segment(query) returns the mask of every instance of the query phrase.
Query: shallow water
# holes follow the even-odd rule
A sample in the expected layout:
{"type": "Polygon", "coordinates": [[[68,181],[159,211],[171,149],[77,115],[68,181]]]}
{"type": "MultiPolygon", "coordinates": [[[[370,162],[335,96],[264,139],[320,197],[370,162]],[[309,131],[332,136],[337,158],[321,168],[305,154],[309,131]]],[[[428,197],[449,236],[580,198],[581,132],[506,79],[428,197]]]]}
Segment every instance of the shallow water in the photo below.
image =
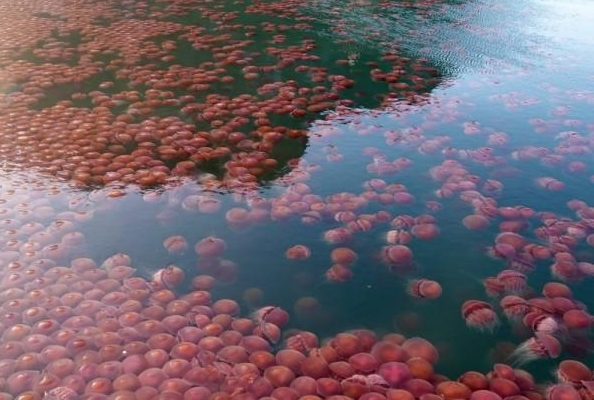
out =
{"type": "MultiPolygon", "coordinates": [[[[505,317],[496,297],[486,295],[483,280],[505,270],[508,260],[486,254],[502,229],[504,207],[528,207],[535,213],[527,218],[512,218],[525,240],[576,257],[572,263],[594,263],[594,122],[591,108],[594,103],[593,33],[594,3],[587,1],[509,1],[395,2],[318,0],[309,2],[167,1],[90,2],[24,1],[0,5],[0,144],[3,214],[6,218],[2,259],[5,290],[10,262],[29,263],[49,255],[43,246],[59,240],[64,231],[35,246],[34,256],[8,242],[15,236],[24,244],[35,240],[21,225],[35,220],[48,227],[54,219],[72,219],[85,240],[54,257],[59,264],[68,265],[76,257],[89,257],[100,263],[115,253],[129,254],[138,275],[148,278],[171,263],[183,268],[187,279],[175,290],[180,295],[191,290],[191,277],[211,273],[217,280],[212,297],[238,300],[244,316],[264,305],[280,306],[291,314],[288,329],[313,331],[323,340],[350,329],[367,328],[380,335],[392,332],[429,339],[440,351],[439,372],[453,379],[468,370],[489,371],[494,362],[510,362],[510,352],[534,333],[505,317]],[[148,142],[175,146],[180,137],[125,138],[125,125],[150,126],[149,119],[165,128],[175,120],[179,118],[193,136],[210,137],[210,148],[225,147],[231,151],[211,160],[195,158],[180,143],[173,157],[155,150],[150,157],[163,167],[158,178],[144,179],[149,166],[139,166],[128,176],[76,169],[84,159],[97,159],[101,153],[130,154],[148,142]],[[244,180],[232,167],[254,154],[254,146],[216,138],[216,129],[236,116],[206,117],[204,109],[188,110],[183,104],[204,104],[213,93],[223,96],[212,105],[242,95],[269,113],[229,129],[264,143],[262,126],[287,127],[263,149],[278,164],[244,180]],[[415,255],[411,265],[388,265],[381,256],[392,219],[402,215],[418,216],[430,214],[436,219],[440,235],[430,240],[415,238],[408,245],[415,255]],[[300,115],[274,109],[276,90],[264,94],[263,85],[293,80],[296,88],[326,87],[319,93],[334,93],[328,104],[300,115]],[[343,244],[324,241],[324,232],[345,225],[335,213],[353,206],[357,216],[388,211],[390,219],[352,227],[352,238],[343,244]],[[460,306],[470,298],[490,302],[502,321],[493,331],[471,329],[461,315],[460,306]],[[327,278],[332,248],[346,246],[358,253],[351,280],[339,283],[327,278]],[[225,240],[227,268],[209,265],[193,251],[194,244],[211,235],[225,240]],[[411,194],[410,204],[384,204],[365,183],[378,178],[411,194]],[[437,280],[444,290],[440,300],[417,299],[406,291],[411,279],[437,280]],[[340,89],[326,75],[318,80],[301,65],[325,68],[328,73],[354,80],[352,87],[340,89]],[[174,83],[193,78],[195,68],[213,71],[216,78],[205,88],[174,83]],[[183,235],[190,247],[182,254],[169,254],[162,242],[172,235],[183,235]],[[153,96],[149,89],[166,91],[164,97],[196,96],[181,103],[138,103],[153,96]],[[490,222],[484,230],[468,230],[461,222],[466,216],[483,212],[490,222]],[[220,208],[210,214],[189,204],[193,195],[220,201],[220,208]],[[297,244],[308,246],[312,257],[302,261],[287,260],[286,249],[297,244]],[[326,202],[318,222],[305,224],[306,207],[326,202]],[[244,65],[213,65],[241,47],[244,65]],[[396,63],[401,87],[378,78],[396,63]],[[188,158],[199,164],[183,174],[174,167],[188,158]],[[245,209],[248,217],[234,224],[228,210],[245,209]],[[248,78],[242,66],[254,64],[259,75],[248,78]],[[545,225],[554,231],[554,220],[561,231],[540,237],[545,225]],[[100,124],[99,113],[111,127],[98,136],[100,124]],[[302,201],[305,190],[319,197],[309,203],[302,201]],[[573,210],[567,204],[573,199],[586,202],[573,210]],[[233,76],[233,83],[220,82],[220,76],[233,76]],[[278,56],[273,48],[293,52],[278,56]],[[95,148],[85,149],[85,135],[95,148]],[[553,244],[560,241],[570,244],[566,249],[553,244]],[[93,112],[86,126],[79,121],[93,112]],[[135,90],[138,96],[117,97],[135,90]],[[73,106],[80,114],[63,110],[73,106]]],[[[564,281],[585,309],[594,307],[592,270],[565,277],[551,273],[552,258],[535,262],[523,297],[538,297],[545,282],[564,281]]],[[[578,359],[593,368],[591,329],[559,334],[564,351],[554,360],[537,360],[523,365],[541,384],[555,381],[551,372],[563,359],[578,359]]],[[[289,98],[312,96],[293,92],[289,98]]]]}

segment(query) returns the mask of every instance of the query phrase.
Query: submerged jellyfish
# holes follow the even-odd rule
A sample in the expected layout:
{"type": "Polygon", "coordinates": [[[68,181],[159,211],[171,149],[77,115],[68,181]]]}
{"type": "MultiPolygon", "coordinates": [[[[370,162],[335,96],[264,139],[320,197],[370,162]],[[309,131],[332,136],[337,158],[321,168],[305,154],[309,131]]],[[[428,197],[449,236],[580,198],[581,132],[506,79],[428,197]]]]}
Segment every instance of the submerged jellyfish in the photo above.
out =
{"type": "Polygon", "coordinates": [[[197,254],[202,257],[218,257],[222,256],[227,247],[225,241],[216,237],[210,236],[203,239],[197,243],[194,248],[197,254]]]}
{"type": "Polygon", "coordinates": [[[513,270],[502,270],[497,276],[498,280],[503,284],[505,292],[512,294],[520,294],[524,292],[527,288],[527,277],[523,273],[513,270]]]}
{"type": "Polygon", "coordinates": [[[286,250],[285,255],[287,259],[296,261],[300,261],[308,259],[311,255],[311,251],[307,246],[301,245],[295,245],[286,250]]]}
{"type": "Polygon", "coordinates": [[[563,360],[559,365],[555,373],[556,376],[559,382],[564,383],[575,385],[579,385],[583,381],[588,381],[592,380],[593,372],[586,365],[581,362],[574,360],[563,360]]]}
{"type": "Polygon", "coordinates": [[[180,285],[184,281],[185,277],[184,271],[180,268],[174,265],[170,265],[166,267],[157,271],[153,276],[153,282],[159,287],[163,287],[169,289],[175,288],[180,285]]]}
{"type": "Polygon", "coordinates": [[[189,246],[187,240],[183,236],[179,235],[175,235],[169,237],[164,240],[163,245],[170,255],[183,255],[189,246]]]}
{"type": "Polygon", "coordinates": [[[440,298],[442,293],[442,289],[441,285],[437,282],[432,280],[424,279],[420,279],[418,280],[414,280],[409,283],[407,290],[410,295],[417,298],[434,300],[440,298]]]}
{"type": "Polygon", "coordinates": [[[462,306],[462,315],[466,322],[467,326],[482,331],[487,331],[491,332],[499,325],[499,320],[492,306],[486,302],[475,300],[467,300],[462,306]]]}
{"type": "Polygon", "coordinates": [[[527,301],[521,297],[513,295],[508,295],[501,299],[500,304],[506,317],[512,320],[520,320],[530,311],[530,307],[527,301]]]}
{"type": "Polygon", "coordinates": [[[516,350],[512,353],[511,358],[516,364],[524,364],[539,359],[555,359],[561,354],[561,343],[554,337],[548,334],[540,332],[536,332],[534,337],[527,340],[518,346],[516,350]]]}
{"type": "Polygon", "coordinates": [[[524,316],[523,321],[524,325],[529,328],[536,332],[544,333],[552,335],[557,333],[561,328],[560,324],[556,318],[548,314],[544,314],[539,312],[531,312],[524,316]]]}
{"type": "Polygon", "coordinates": [[[579,393],[572,385],[566,384],[557,384],[547,389],[546,394],[546,400],[579,400],[582,398],[579,393]]]}

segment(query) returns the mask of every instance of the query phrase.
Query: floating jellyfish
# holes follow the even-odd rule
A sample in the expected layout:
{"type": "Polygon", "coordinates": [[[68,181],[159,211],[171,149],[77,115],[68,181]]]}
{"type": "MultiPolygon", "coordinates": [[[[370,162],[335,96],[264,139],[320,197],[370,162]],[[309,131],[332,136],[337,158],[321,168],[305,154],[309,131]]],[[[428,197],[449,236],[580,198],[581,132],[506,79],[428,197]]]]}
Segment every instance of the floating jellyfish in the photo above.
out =
{"type": "Polygon", "coordinates": [[[288,313],[280,307],[272,306],[266,306],[259,309],[253,313],[253,318],[257,324],[265,322],[267,323],[271,323],[281,328],[285,326],[288,323],[289,317],[288,313]]]}
{"type": "Polygon", "coordinates": [[[500,304],[506,317],[511,320],[520,320],[530,311],[530,307],[527,301],[521,297],[512,295],[508,295],[501,299],[500,304]]]}
{"type": "Polygon", "coordinates": [[[423,240],[432,240],[438,237],[440,233],[439,229],[436,224],[432,223],[422,223],[416,224],[411,228],[412,235],[418,239],[423,240]]]}
{"type": "Polygon", "coordinates": [[[532,272],[536,269],[535,261],[532,257],[525,253],[522,253],[511,259],[507,261],[509,269],[516,271],[523,274],[528,274],[532,272]]]}
{"type": "Polygon", "coordinates": [[[542,293],[544,297],[551,298],[560,297],[569,298],[569,299],[573,298],[573,293],[571,289],[566,285],[562,283],[558,282],[548,282],[543,286],[542,293]]]}
{"type": "Polygon", "coordinates": [[[311,226],[318,224],[322,219],[322,217],[320,213],[316,211],[307,211],[301,215],[301,221],[304,225],[311,226]]]}
{"type": "Polygon", "coordinates": [[[383,261],[390,265],[408,265],[412,262],[413,258],[413,254],[409,247],[402,245],[391,245],[383,248],[382,251],[382,257],[383,261]]]}
{"type": "Polygon", "coordinates": [[[517,348],[511,355],[511,359],[520,364],[524,364],[539,359],[555,359],[561,354],[561,343],[554,337],[545,333],[536,332],[534,336],[521,344],[517,348]]]}
{"type": "Polygon", "coordinates": [[[113,267],[121,265],[128,266],[130,266],[132,262],[131,258],[127,255],[123,253],[117,253],[108,258],[103,262],[101,266],[106,269],[108,270],[113,267]]]}
{"type": "Polygon", "coordinates": [[[374,228],[374,222],[375,221],[370,218],[362,218],[360,217],[353,221],[347,223],[346,225],[347,229],[351,231],[352,233],[363,232],[367,232],[374,228]]]}
{"type": "Polygon", "coordinates": [[[543,189],[554,192],[559,192],[564,190],[566,186],[564,183],[554,178],[550,177],[541,177],[536,180],[536,182],[537,186],[543,189]]]}
{"type": "Polygon", "coordinates": [[[413,217],[409,215],[400,215],[396,217],[390,222],[390,223],[393,228],[398,229],[410,229],[415,223],[415,221],[413,217]]]}
{"type": "Polygon", "coordinates": [[[487,253],[491,258],[498,259],[511,260],[515,258],[517,254],[515,248],[511,245],[504,243],[496,243],[495,245],[487,248],[487,253]]]}
{"type": "Polygon", "coordinates": [[[501,232],[495,239],[495,243],[499,245],[499,244],[511,246],[516,252],[521,250],[527,243],[525,238],[518,234],[513,232],[501,232]]]}
{"type": "Polygon", "coordinates": [[[395,229],[387,232],[385,236],[385,239],[388,244],[395,245],[404,245],[408,244],[412,241],[413,237],[408,231],[400,229],[395,229]]]}
{"type": "Polygon", "coordinates": [[[302,261],[308,259],[311,255],[311,251],[307,246],[301,245],[297,245],[290,247],[285,253],[286,258],[290,260],[298,261],[302,261]]]}
{"type": "Polygon", "coordinates": [[[292,334],[286,338],[286,348],[298,351],[304,354],[309,354],[309,352],[319,346],[319,341],[317,336],[313,333],[306,331],[299,331],[293,334],[292,334]]]}
{"type": "Polygon", "coordinates": [[[417,298],[422,299],[426,299],[433,300],[437,299],[441,297],[442,291],[442,287],[438,282],[430,280],[424,279],[420,279],[416,280],[409,282],[407,290],[410,295],[417,298]]]}
{"type": "Polygon", "coordinates": [[[573,282],[578,281],[584,277],[577,263],[571,260],[560,260],[550,265],[551,275],[560,280],[567,282],[573,282]]]}
{"type": "Polygon", "coordinates": [[[164,240],[163,245],[168,252],[173,255],[181,255],[185,253],[188,248],[188,243],[184,237],[179,235],[169,237],[164,240]]]}
{"type": "Polygon", "coordinates": [[[192,280],[191,285],[193,289],[200,291],[209,291],[213,289],[216,283],[216,279],[209,275],[196,275],[192,280]]]}
{"type": "Polygon", "coordinates": [[[153,280],[157,285],[168,289],[172,289],[180,285],[184,281],[185,277],[185,272],[181,268],[174,265],[170,265],[166,267],[157,271],[153,276],[153,280]]]}
{"type": "Polygon", "coordinates": [[[482,215],[477,214],[473,214],[465,217],[462,221],[463,225],[468,229],[473,231],[484,230],[489,227],[490,223],[489,219],[482,215]]]}
{"type": "Polygon", "coordinates": [[[502,282],[498,278],[494,277],[488,277],[483,280],[483,285],[485,289],[486,294],[491,297],[497,297],[501,296],[504,292],[504,286],[502,282]]]}
{"type": "Polygon", "coordinates": [[[522,294],[527,288],[527,277],[523,273],[513,270],[504,270],[497,275],[497,279],[502,283],[505,292],[509,294],[522,294]]]}
{"type": "Polygon", "coordinates": [[[467,300],[462,306],[462,316],[469,327],[482,331],[492,332],[499,324],[499,320],[492,306],[488,303],[476,300],[467,300]]]}
{"type": "Polygon", "coordinates": [[[423,359],[427,361],[432,364],[436,364],[439,359],[439,355],[438,351],[434,345],[427,340],[420,337],[412,337],[404,340],[401,344],[403,350],[412,358],[418,357],[423,359]]]}
{"type": "Polygon", "coordinates": [[[213,236],[208,237],[203,239],[196,244],[194,248],[196,253],[200,256],[205,257],[218,257],[222,256],[227,247],[224,240],[213,236]]]}
{"type": "Polygon", "coordinates": [[[324,239],[327,243],[332,244],[342,244],[351,241],[353,237],[352,232],[346,228],[337,228],[326,231],[324,234],[324,239]]]}
{"type": "Polygon", "coordinates": [[[343,247],[335,248],[331,253],[331,259],[334,263],[338,264],[347,265],[347,266],[352,264],[356,261],[358,257],[356,252],[349,248],[343,247]]]}
{"type": "Polygon", "coordinates": [[[545,396],[547,400],[581,400],[582,398],[579,392],[572,385],[566,384],[558,384],[550,387],[546,390],[545,396]]]}
{"type": "Polygon", "coordinates": [[[557,318],[552,315],[544,313],[538,312],[530,312],[525,315],[522,321],[525,326],[535,332],[545,333],[550,335],[554,335],[560,332],[562,328],[557,318]]]}
{"type": "Polygon", "coordinates": [[[198,211],[205,214],[213,214],[219,211],[221,207],[221,201],[216,198],[208,196],[201,196],[198,202],[198,211]]]}
{"type": "Polygon", "coordinates": [[[350,281],[354,275],[352,271],[348,266],[340,264],[334,264],[325,272],[325,276],[327,281],[333,283],[344,283],[350,281]]]}
{"type": "Polygon", "coordinates": [[[575,386],[579,386],[582,381],[589,381],[593,379],[593,374],[589,367],[581,362],[574,360],[563,360],[559,365],[556,371],[555,370],[555,374],[559,382],[563,383],[567,383],[575,386]]]}
{"type": "Polygon", "coordinates": [[[237,207],[231,209],[226,212],[225,217],[227,221],[231,227],[240,229],[247,227],[250,223],[250,216],[248,210],[241,208],[237,207]]]}
{"type": "Polygon", "coordinates": [[[463,131],[465,135],[473,136],[476,135],[480,134],[481,130],[481,126],[479,122],[475,121],[471,121],[467,122],[463,122],[463,131]]]}
{"type": "MultiPolygon", "coordinates": [[[[594,264],[589,262],[578,262],[577,265],[580,274],[584,276],[590,277],[594,277],[594,264]]],[[[594,235],[590,235],[589,237],[592,236],[592,242],[594,245],[594,235]]]]}
{"type": "Polygon", "coordinates": [[[580,330],[585,331],[589,329],[592,325],[594,321],[594,317],[585,311],[580,309],[572,309],[564,312],[562,319],[565,327],[571,330],[580,330]]]}
{"type": "Polygon", "coordinates": [[[429,200],[425,202],[425,207],[427,211],[428,212],[433,213],[437,213],[443,210],[443,205],[439,202],[437,201],[429,200]]]}

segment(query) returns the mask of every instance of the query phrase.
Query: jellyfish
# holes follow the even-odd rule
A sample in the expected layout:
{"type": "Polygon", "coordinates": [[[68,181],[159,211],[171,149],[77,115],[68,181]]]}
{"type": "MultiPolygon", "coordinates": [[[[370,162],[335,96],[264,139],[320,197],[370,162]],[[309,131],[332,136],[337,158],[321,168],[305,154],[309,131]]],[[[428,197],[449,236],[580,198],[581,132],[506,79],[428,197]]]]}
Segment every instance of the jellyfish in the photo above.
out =
{"type": "Polygon", "coordinates": [[[516,364],[525,364],[532,361],[540,359],[555,359],[561,354],[561,344],[554,336],[544,333],[536,332],[534,336],[519,345],[510,357],[514,362],[516,364]]]}
{"type": "Polygon", "coordinates": [[[503,284],[504,290],[506,293],[513,294],[521,294],[526,290],[527,286],[527,277],[523,273],[513,270],[505,270],[500,272],[497,276],[498,280],[503,284]]]}
{"type": "Polygon", "coordinates": [[[475,300],[468,300],[462,306],[462,315],[466,322],[467,326],[482,331],[487,331],[492,332],[499,324],[499,320],[492,306],[486,302],[475,300]]]}
{"type": "Polygon", "coordinates": [[[530,311],[530,307],[526,300],[518,296],[508,295],[501,300],[500,304],[506,317],[511,320],[520,320],[530,311]]]}
{"type": "Polygon", "coordinates": [[[426,279],[420,279],[416,280],[412,280],[408,285],[407,292],[412,296],[416,298],[423,299],[427,299],[434,300],[440,297],[442,293],[442,287],[438,282],[426,279]]]}

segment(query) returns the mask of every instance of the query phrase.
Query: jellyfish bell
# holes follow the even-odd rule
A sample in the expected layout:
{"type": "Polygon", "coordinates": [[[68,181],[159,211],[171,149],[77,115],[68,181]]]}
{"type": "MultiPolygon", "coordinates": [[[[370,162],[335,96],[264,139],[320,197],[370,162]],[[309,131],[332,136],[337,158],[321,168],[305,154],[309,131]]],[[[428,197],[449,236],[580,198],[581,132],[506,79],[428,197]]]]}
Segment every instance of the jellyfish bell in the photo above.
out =
{"type": "Polygon", "coordinates": [[[482,215],[477,214],[467,216],[462,220],[462,224],[469,230],[478,231],[487,229],[490,224],[490,222],[488,218],[482,215]]]}
{"type": "Polygon", "coordinates": [[[504,244],[508,245],[512,247],[517,251],[521,250],[527,243],[525,239],[520,235],[516,233],[510,232],[504,232],[496,236],[495,242],[497,244],[504,244]]]}
{"type": "Polygon", "coordinates": [[[442,287],[438,282],[430,280],[424,279],[419,279],[410,281],[407,288],[407,292],[412,296],[416,298],[433,300],[437,299],[441,297],[442,291],[442,287]]]}
{"type": "Polygon", "coordinates": [[[413,258],[413,254],[411,250],[407,246],[401,245],[392,245],[382,248],[382,260],[387,263],[391,265],[408,265],[412,262],[413,258]]]}
{"type": "Polygon", "coordinates": [[[287,259],[295,261],[300,261],[307,260],[311,255],[311,250],[307,246],[301,245],[295,245],[286,250],[285,255],[287,259]]]}
{"type": "Polygon", "coordinates": [[[356,261],[358,257],[356,253],[352,249],[344,247],[339,247],[332,250],[331,254],[331,258],[333,262],[337,264],[350,265],[356,261]]]}
{"type": "Polygon", "coordinates": [[[504,286],[502,282],[496,277],[488,277],[483,280],[483,285],[485,289],[485,293],[490,297],[496,298],[504,294],[504,286]]]}
{"type": "Polygon", "coordinates": [[[584,310],[576,309],[571,309],[564,312],[562,318],[564,324],[568,329],[573,330],[580,330],[584,331],[589,329],[592,325],[594,321],[594,318],[584,310]]]}
{"type": "Polygon", "coordinates": [[[286,311],[279,307],[273,306],[265,306],[255,311],[252,315],[252,317],[257,324],[266,323],[271,323],[281,328],[287,324],[289,319],[289,315],[286,311]]]}
{"type": "Polygon", "coordinates": [[[579,386],[582,381],[591,381],[593,376],[593,372],[586,365],[579,361],[575,360],[565,360],[558,364],[558,367],[555,372],[556,377],[560,383],[564,383],[571,384],[575,386],[579,386]]]}
{"type": "Polygon", "coordinates": [[[462,316],[466,322],[467,325],[480,331],[492,332],[499,324],[499,320],[492,306],[488,303],[476,300],[467,300],[462,306],[462,316]]]}
{"type": "Polygon", "coordinates": [[[194,248],[196,252],[199,256],[206,257],[218,257],[222,256],[227,246],[225,242],[222,239],[211,236],[201,240],[196,244],[194,248]]]}
{"type": "Polygon", "coordinates": [[[432,223],[419,223],[421,224],[416,224],[412,227],[411,231],[412,235],[418,239],[423,240],[432,240],[438,237],[440,233],[439,229],[436,224],[432,223]]]}
{"type": "Polygon", "coordinates": [[[500,302],[500,305],[506,317],[512,320],[520,320],[530,311],[530,307],[527,301],[521,297],[513,295],[509,295],[502,298],[500,302]]]}
{"type": "Polygon", "coordinates": [[[105,260],[101,265],[101,267],[107,270],[115,266],[122,265],[127,266],[131,266],[132,261],[130,257],[130,256],[127,255],[123,253],[116,253],[105,260]]]}
{"type": "Polygon", "coordinates": [[[583,398],[578,391],[572,385],[566,384],[557,384],[550,387],[546,390],[545,396],[547,400],[578,400],[583,398]]]}
{"type": "Polygon", "coordinates": [[[407,245],[412,241],[413,237],[408,231],[400,229],[389,230],[385,235],[385,239],[388,244],[393,245],[407,245]]]}
{"type": "Polygon", "coordinates": [[[180,267],[173,265],[168,266],[159,270],[153,274],[152,280],[157,286],[169,289],[173,289],[183,283],[185,278],[185,273],[180,267]]]}
{"type": "Polygon", "coordinates": [[[537,359],[555,359],[561,354],[561,343],[554,337],[549,334],[538,332],[536,332],[535,335],[518,346],[516,350],[512,354],[510,358],[519,364],[524,364],[537,359]]]}
{"type": "Polygon", "coordinates": [[[163,245],[169,254],[176,255],[183,255],[189,247],[188,243],[184,237],[180,235],[176,235],[168,237],[164,240],[163,245]]]}
{"type": "Polygon", "coordinates": [[[354,275],[352,271],[348,266],[340,264],[333,264],[325,273],[325,278],[327,282],[334,283],[344,283],[350,281],[354,275]]]}
{"type": "MultiPolygon", "coordinates": [[[[594,264],[589,262],[582,261],[577,263],[577,267],[580,275],[588,277],[590,277],[594,276],[594,264]]],[[[594,239],[594,235],[591,235],[593,238],[594,239]]],[[[592,240],[593,244],[594,240],[592,240]]]]}
{"type": "Polygon", "coordinates": [[[536,178],[536,182],[537,186],[543,189],[554,192],[558,192],[563,191],[566,187],[566,185],[562,182],[554,178],[550,177],[542,177],[537,179],[536,178]]]}
{"type": "Polygon", "coordinates": [[[345,228],[335,228],[329,230],[324,233],[324,239],[327,243],[332,244],[343,244],[351,241],[353,237],[352,233],[349,229],[345,228]]]}
{"type": "Polygon", "coordinates": [[[503,270],[497,275],[497,279],[502,283],[505,292],[509,294],[522,294],[527,288],[527,277],[522,273],[518,271],[514,270],[503,270]]]}

